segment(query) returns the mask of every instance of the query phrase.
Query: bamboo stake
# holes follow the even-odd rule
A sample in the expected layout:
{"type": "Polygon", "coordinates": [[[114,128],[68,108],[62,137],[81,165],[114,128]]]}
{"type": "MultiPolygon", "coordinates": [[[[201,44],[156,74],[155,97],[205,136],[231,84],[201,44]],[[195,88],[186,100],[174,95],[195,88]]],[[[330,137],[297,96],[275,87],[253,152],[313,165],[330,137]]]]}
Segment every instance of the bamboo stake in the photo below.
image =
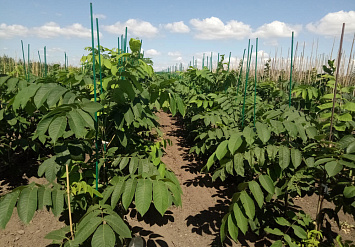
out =
{"type": "Polygon", "coordinates": [[[71,207],[70,196],[70,192],[69,185],[70,187],[69,180],[69,173],[68,164],[66,164],[66,173],[67,189],[68,205],[69,214],[69,218],[70,228],[71,236],[72,240],[74,240],[73,227],[72,222],[71,207]]]}

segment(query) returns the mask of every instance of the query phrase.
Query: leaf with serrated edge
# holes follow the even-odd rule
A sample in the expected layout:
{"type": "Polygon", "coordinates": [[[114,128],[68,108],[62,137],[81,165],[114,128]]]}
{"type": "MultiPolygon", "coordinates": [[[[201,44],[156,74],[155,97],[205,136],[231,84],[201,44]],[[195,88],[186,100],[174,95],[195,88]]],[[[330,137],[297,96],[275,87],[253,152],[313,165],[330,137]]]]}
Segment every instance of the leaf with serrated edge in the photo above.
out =
{"type": "Polygon", "coordinates": [[[112,194],[111,201],[111,207],[114,208],[117,204],[125,187],[125,182],[121,176],[119,179],[119,181],[115,186],[114,190],[112,194]]]}
{"type": "Polygon", "coordinates": [[[124,238],[131,238],[131,232],[127,225],[124,222],[119,216],[110,214],[104,217],[104,221],[106,221],[108,225],[110,225],[115,232],[120,236],[124,238]]]}
{"type": "Polygon", "coordinates": [[[37,187],[27,187],[21,191],[18,202],[17,207],[19,218],[26,224],[28,224],[32,219],[37,208],[37,187]]]}
{"type": "Polygon", "coordinates": [[[19,190],[14,192],[6,194],[4,198],[0,202],[0,227],[4,229],[6,226],[11,217],[14,208],[18,198],[20,192],[19,190]]]}
{"type": "Polygon", "coordinates": [[[255,215],[255,207],[254,202],[247,193],[246,191],[242,191],[240,195],[240,199],[244,208],[245,211],[247,215],[250,219],[253,219],[255,215]]]}
{"type": "Polygon", "coordinates": [[[231,214],[229,214],[227,222],[228,222],[228,230],[229,234],[234,241],[237,242],[238,240],[238,232],[239,230],[237,226],[237,223],[234,216],[231,214]]]}
{"type": "Polygon", "coordinates": [[[127,210],[133,199],[135,192],[137,183],[137,179],[135,178],[130,178],[132,179],[128,179],[125,183],[125,187],[122,196],[122,203],[125,209],[127,210]]]}
{"type": "Polygon", "coordinates": [[[59,116],[54,119],[49,126],[48,133],[54,143],[58,140],[58,138],[62,136],[64,132],[67,125],[67,120],[65,116],[59,116]]]}
{"type": "Polygon", "coordinates": [[[291,158],[293,166],[297,169],[297,167],[301,164],[302,160],[302,155],[301,151],[295,148],[292,148],[291,151],[291,158]]]}
{"type": "Polygon", "coordinates": [[[76,231],[74,242],[76,244],[80,244],[84,242],[97,228],[102,222],[102,218],[100,217],[94,217],[96,218],[91,218],[87,224],[83,227],[76,231]]]}
{"type": "Polygon", "coordinates": [[[248,221],[239,207],[237,203],[234,203],[233,208],[234,215],[237,222],[237,226],[239,227],[243,234],[245,234],[247,232],[248,228],[248,221]]]}
{"type": "Polygon", "coordinates": [[[264,196],[262,191],[258,183],[254,180],[249,182],[249,188],[258,204],[259,208],[262,208],[264,201],[264,196]]]}
{"type": "Polygon", "coordinates": [[[154,181],[153,182],[153,202],[155,207],[162,216],[163,216],[169,206],[170,206],[169,203],[168,196],[169,198],[168,190],[163,181],[156,180],[154,181]]]}
{"type": "Polygon", "coordinates": [[[275,187],[273,182],[271,178],[269,177],[271,176],[265,175],[260,175],[259,177],[259,181],[263,188],[269,193],[273,195],[275,192],[275,187]]]}
{"type": "Polygon", "coordinates": [[[116,242],[116,237],[114,232],[110,226],[106,224],[103,224],[98,227],[93,235],[91,242],[91,246],[94,247],[114,247],[116,242]]]}
{"type": "Polygon", "coordinates": [[[150,179],[138,179],[137,188],[136,187],[135,198],[135,203],[137,211],[143,216],[148,210],[150,206],[152,199],[152,183],[150,179]]]}

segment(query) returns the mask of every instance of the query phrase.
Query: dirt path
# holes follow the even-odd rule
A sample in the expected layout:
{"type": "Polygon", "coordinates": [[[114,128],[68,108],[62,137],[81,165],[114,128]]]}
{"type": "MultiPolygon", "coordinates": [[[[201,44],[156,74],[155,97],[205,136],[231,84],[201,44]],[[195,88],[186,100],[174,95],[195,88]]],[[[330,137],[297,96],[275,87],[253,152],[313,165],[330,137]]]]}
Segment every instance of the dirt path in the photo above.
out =
{"type": "MultiPolygon", "coordinates": [[[[166,154],[162,160],[176,175],[179,180],[183,191],[182,202],[182,207],[178,208],[174,207],[170,209],[165,217],[161,219],[160,215],[154,215],[143,221],[138,221],[133,218],[129,218],[128,220],[132,226],[136,226],[137,234],[143,236],[147,240],[147,246],[192,247],[199,246],[203,247],[212,246],[220,246],[219,231],[220,222],[228,206],[224,188],[216,185],[212,183],[209,177],[199,173],[200,167],[188,153],[188,148],[184,144],[183,132],[172,117],[168,113],[160,112],[158,115],[165,137],[171,140],[173,145],[167,147],[166,154]],[[141,230],[149,228],[149,232],[141,230]],[[151,225],[153,222],[158,224],[151,225]]],[[[238,246],[229,242],[228,246],[238,246]]]]}

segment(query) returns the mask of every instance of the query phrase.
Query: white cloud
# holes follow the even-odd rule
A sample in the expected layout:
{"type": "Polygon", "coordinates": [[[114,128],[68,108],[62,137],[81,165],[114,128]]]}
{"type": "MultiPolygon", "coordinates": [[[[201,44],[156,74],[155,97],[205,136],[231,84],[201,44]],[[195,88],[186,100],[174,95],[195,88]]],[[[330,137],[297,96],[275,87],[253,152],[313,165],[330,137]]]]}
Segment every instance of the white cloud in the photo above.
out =
{"type": "Polygon", "coordinates": [[[157,28],[150,23],[148,22],[135,19],[130,19],[123,23],[119,22],[117,22],[112,25],[103,26],[103,29],[108,32],[113,34],[120,35],[125,33],[125,28],[127,27],[129,34],[132,35],[140,37],[146,37],[151,38],[157,35],[158,33],[158,28],[157,28]]]}
{"type": "Polygon", "coordinates": [[[175,60],[179,62],[183,62],[183,58],[180,56],[175,59],[175,60]]]}
{"type": "Polygon", "coordinates": [[[168,52],[168,56],[177,57],[181,56],[181,53],[178,51],[174,51],[172,52],[168,52]]]}
{"type": "Polygon", "coordinates": [[[68,38],[72,37],[85,38],[90,38],[91,36],[91,30],[82,26],[82,24],[76,23],[66,27],[60,27],[57,23],[53,22],[49,22],[39,27],[35,27],[32,29],[32,33],[36,36],[40,37],[41,38],[52,38],[60,36],[63,36],[68,38]]]}
{"type": "Polygon", "coordinates": [[[26,27],[21,25],[15,25],[17,24],[12,25],[8,25],[4,23],[1,23],[0,26],[0,38],[4,38],[8,39],[12,38],[16,36],[24,37],[28,35],[29,31],[30,30],[26,27]]]}
{"type": "Polygon", "coordinates": [[[345,23],[345,33],[347,34],[351,34],[355,32],[355,11],[343,12],[345,11],[340,11],[338,12],[328,13],[328,14],[318,21],[314,23],[310,23],[306,25],[306,28],[311,32],[318,34],[327,36],[331,36],[340,35],[342,27],[342,23],[345,23]]]}
{"type": "Polygon", "coordinates": [[[164,28],[168,30],[173,33],[187,33],[191,30],[190,29],[187,25],[185,25],[183,21],[178,21],[180,22],[167,23],[169,24],[164,25],[164,28]]]}
{"type": "Polygon", "coordinates": [[[106,15],[102,14],[94,14],[93,17],[94,19],[98,18],[99,20],[102,19],[106,19],[106,15]]]}
{"type": "Polygon", "coordinates": [[[150,49],[146,51],[145,52],[145,56],[156,56],[161,54],[161,53],[154,49],[150,49]]]}
{"type": "Polygon", "coordinates": [[[50,48],[46,51],[51,52],[64,52],[66,51],[62,48],[54,47],[55,48],[50,48]]]}
{"type": "Polygon", "coordinates": [[[290,25],[283,22],[277,21],[273,21],[273,22],[265,24],[259,27],[253,34],[254,37],[270,39],[275,38],[284,38],[291,37],[292,35],[292,31],[294,31],[294,35],[297,36],[300,31],[302,30],[302,26],[300,25],[290,25]]]}
{"type": "Polygon", "coordinates": [[[251,34],[251,26],[247,25],[242,22],[239,22],[235,20],[231,20],[224,24],[219,18],[215,17],[210,17],[212,18],[207,18],[202,20],[198,19],[190,19],[190,23],[198,33],[194,36],[198,39],[212,40],[215,39],[243,39],[247,37],[251,34]]]}

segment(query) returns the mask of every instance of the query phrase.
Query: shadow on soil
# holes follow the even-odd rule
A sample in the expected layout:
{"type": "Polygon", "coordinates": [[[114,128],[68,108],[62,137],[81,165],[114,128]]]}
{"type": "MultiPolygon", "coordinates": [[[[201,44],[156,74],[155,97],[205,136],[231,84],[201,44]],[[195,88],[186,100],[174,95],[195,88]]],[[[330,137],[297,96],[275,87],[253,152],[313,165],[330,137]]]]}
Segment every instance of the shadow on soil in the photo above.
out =
{"type": "MultiPolygon", "coordinates": [[[[211,175],[199,173],[201,170],[205,162],[189,152],[190,147],[192,146],[193,140],[189,135],[189,131],[184,128],[183,120],[177,117],[173,117],[175,128],[175,130],[167,134],[177,137],[180,150],[184,150],[184,155],[183,159],[190,163],[181,167],[184,170],[196,175],[195,179],[190,179],[184,182],[184,185],[187,186],[215,188],[217,192],[211,197],[214,197],[216,202],[214,206],[201,211],[195,215],[191,215],[186,218],[186,222],[187,226],[192,226],[192,232],[201,235],[213,235],[213,240],[209,246],[217,247],[222,246],[233,246],[232,240],[228,239],[224,240],[224,245],[221,244],[219,232],[222,218],[228,211],[229,206],[236,187],[231,179],[223,182],[219,181],[212,181],[211,175]]],[[[242,246],[268,246],[272,244],[269,241],[261,238],[254,234],[248,234],[244,237],[240,233],[239,242],[242,246]]]]}
{"type": "Polygon", "coordinates": [[[9,164],[0,164],[0,195],[4,194],[8,191],[20,186],[28,184],[28,178],[33,177],[33,176],[38,177],[37,174],[38,167],[37,163],[37,159],[29,154],[25,153],[14,155],[9,164]]]}

